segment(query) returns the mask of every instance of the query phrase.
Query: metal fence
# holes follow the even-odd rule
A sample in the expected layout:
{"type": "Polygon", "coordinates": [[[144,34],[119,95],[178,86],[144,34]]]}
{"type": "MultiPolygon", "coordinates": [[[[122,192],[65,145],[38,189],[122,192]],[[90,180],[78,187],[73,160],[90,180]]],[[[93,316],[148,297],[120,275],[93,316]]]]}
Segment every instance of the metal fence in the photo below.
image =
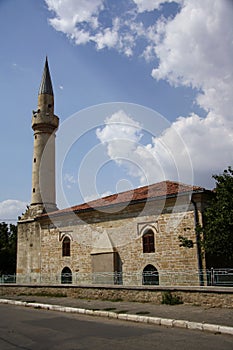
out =
{"type": "Polygon", "coordinates": [[[4,275],[0,276],[0,284],[10,283],[35,284],[46,284],[50,285],[61,284],[84,285],[115,285],[138,286],[146,285],[169,286],[199,286],[202,278],[204,282],[204,285],[211,286],[225,286],[233,287],[233,268],[216,269],[212,268],[208,270],[198,271],[153,271],[128,273],[122,272],[116,272],[112,273],[110,272],[86,273],[74,273],[48,274],[44,273],[39,274],[15,275],[4,275]]]}
{"type": "Polygon", "coordinates": [[[216,269],[212,268],[209,270],[207,270],[207,284],[213,286],[233,286],[233,268],[226,268],[216,269]]]}
{"type": "Polygon", "coordinates": [[[12,275],[4,274],[5,275],[1,275],[0,278],[0,283],[16,283],[16,274],[12,275]]]}

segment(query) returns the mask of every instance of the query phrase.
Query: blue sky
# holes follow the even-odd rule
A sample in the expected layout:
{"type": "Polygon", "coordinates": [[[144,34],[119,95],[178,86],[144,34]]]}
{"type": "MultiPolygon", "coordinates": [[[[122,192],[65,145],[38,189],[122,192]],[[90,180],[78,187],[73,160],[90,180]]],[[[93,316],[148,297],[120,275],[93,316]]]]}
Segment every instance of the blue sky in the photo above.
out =
{"type": "Polygon", "coordinates": [[[0,220],[15,219],[23,212],[26,204],[30,204],[31,188],[31,169],[33,140],[31,126],[31,111],[37,108],[37,97],[46,54],[48,57],[55,98],[55,113],[60,117],[60,126],[57,136],[58,163],[57,178],[57,198],[59,207],[69,206],[100,196],[166,179],[175,180],[212,188],[214,184],[210,175],[220,172],[232,163],[233,136],[232,127],[233,101],[232,97],[233,85],[233,30],[232,26],[233,6],[231,0],[181,0],[173,1],[151,0],[67,0],[56,1],[44,0],[0,0],[0,34],[1,38],[0,63],[1,118],[0,141],[1,165],[0,220]]]}

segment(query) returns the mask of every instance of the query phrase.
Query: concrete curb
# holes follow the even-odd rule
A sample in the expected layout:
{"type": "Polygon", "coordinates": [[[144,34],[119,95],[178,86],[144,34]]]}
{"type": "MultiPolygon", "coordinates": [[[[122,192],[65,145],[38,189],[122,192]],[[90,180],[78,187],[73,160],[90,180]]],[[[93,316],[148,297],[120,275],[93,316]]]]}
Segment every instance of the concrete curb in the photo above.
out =
{"type": "Polygon", "coordinates": [[[157,317],[145,316],[130,314],[124,314],[99,310],[94,310],[78,308],[47,304],[18,301],[7,299],[0,299],[0,304],[9,304],[19,306],[31,307],[35,309],[43,309],[62,312],[70,313],[83,314],[87,315],[105,317],[129,321],[158,325],[169,327],[184,328],[186,329],[204,331],[213,333],[222,334],[233,335],[233,327],[213,324],[205,323],[194,322],[183,320],[170,319],[157,317]]]}

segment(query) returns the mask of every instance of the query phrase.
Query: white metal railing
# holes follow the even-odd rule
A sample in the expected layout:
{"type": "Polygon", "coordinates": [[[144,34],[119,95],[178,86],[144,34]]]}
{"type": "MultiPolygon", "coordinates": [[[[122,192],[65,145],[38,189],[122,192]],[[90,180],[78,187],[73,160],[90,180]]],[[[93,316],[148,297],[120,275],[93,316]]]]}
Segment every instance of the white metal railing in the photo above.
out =
{"type": "Polygon", "coordinates": [[[1,275],[0,278],[0,283],[16,283],[16,274],[11,275],[7,274],[3,274],[5,275],[1,275]]]}
{"type": "Polygon", "coordinates": [[[215,286],[233,286],[233,268],[216,269],[212,269],[199,271],[165,271],[131,272],[113,272],[78,273],[80,272],[59,274],[33,273],[24,275],[20,274],[18,276],[14,275],[4,275],[0,276],[0,284],[11,283],[34,284],[48,284],[52,285],[59,284],[88,285],[120,285],[133,286],[148,285],[171,286],[199,286],[202,279],[204,280],[204,285],[215,286]]]}
{"type": "Polygon", "coordinates": [[[207,274],[208,280],[208,284],[214,286],[233,286],[233,268],[226,268],[216,269],[212,268],[210,270],[209,269],[207,274]]]}

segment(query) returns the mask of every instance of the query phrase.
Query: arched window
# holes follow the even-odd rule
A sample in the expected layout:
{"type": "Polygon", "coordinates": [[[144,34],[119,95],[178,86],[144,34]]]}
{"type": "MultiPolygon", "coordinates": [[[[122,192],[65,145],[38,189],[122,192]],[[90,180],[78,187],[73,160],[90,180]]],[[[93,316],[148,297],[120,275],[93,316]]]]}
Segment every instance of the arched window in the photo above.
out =
{"type": "Polygon", "coordinates": [[[70,256],[70,239],[69,237],[65,237],[62,242],[62,256],[70,256]]]}
{"type": "Polygon", "coordinates": [[[69,267],[65,267],[65,269],[64,267],[61,273],[61,283],[64,284],[68,284],[72,283],[72,272],[69,267]]]}
{"type": "Polygon", "coordinates": [[[151,253],[155,252],[155,247],[154,236],[154,232],[152,230],[148,230],[143,236],[143,253],[151,253]]]}
{"type": "Polygon", "coordinates": [[[145,285],[159,285],[159,274],[157,270],[153,265],[149,264],[144,269],[142,275],[142,284],[145,285]]]}

